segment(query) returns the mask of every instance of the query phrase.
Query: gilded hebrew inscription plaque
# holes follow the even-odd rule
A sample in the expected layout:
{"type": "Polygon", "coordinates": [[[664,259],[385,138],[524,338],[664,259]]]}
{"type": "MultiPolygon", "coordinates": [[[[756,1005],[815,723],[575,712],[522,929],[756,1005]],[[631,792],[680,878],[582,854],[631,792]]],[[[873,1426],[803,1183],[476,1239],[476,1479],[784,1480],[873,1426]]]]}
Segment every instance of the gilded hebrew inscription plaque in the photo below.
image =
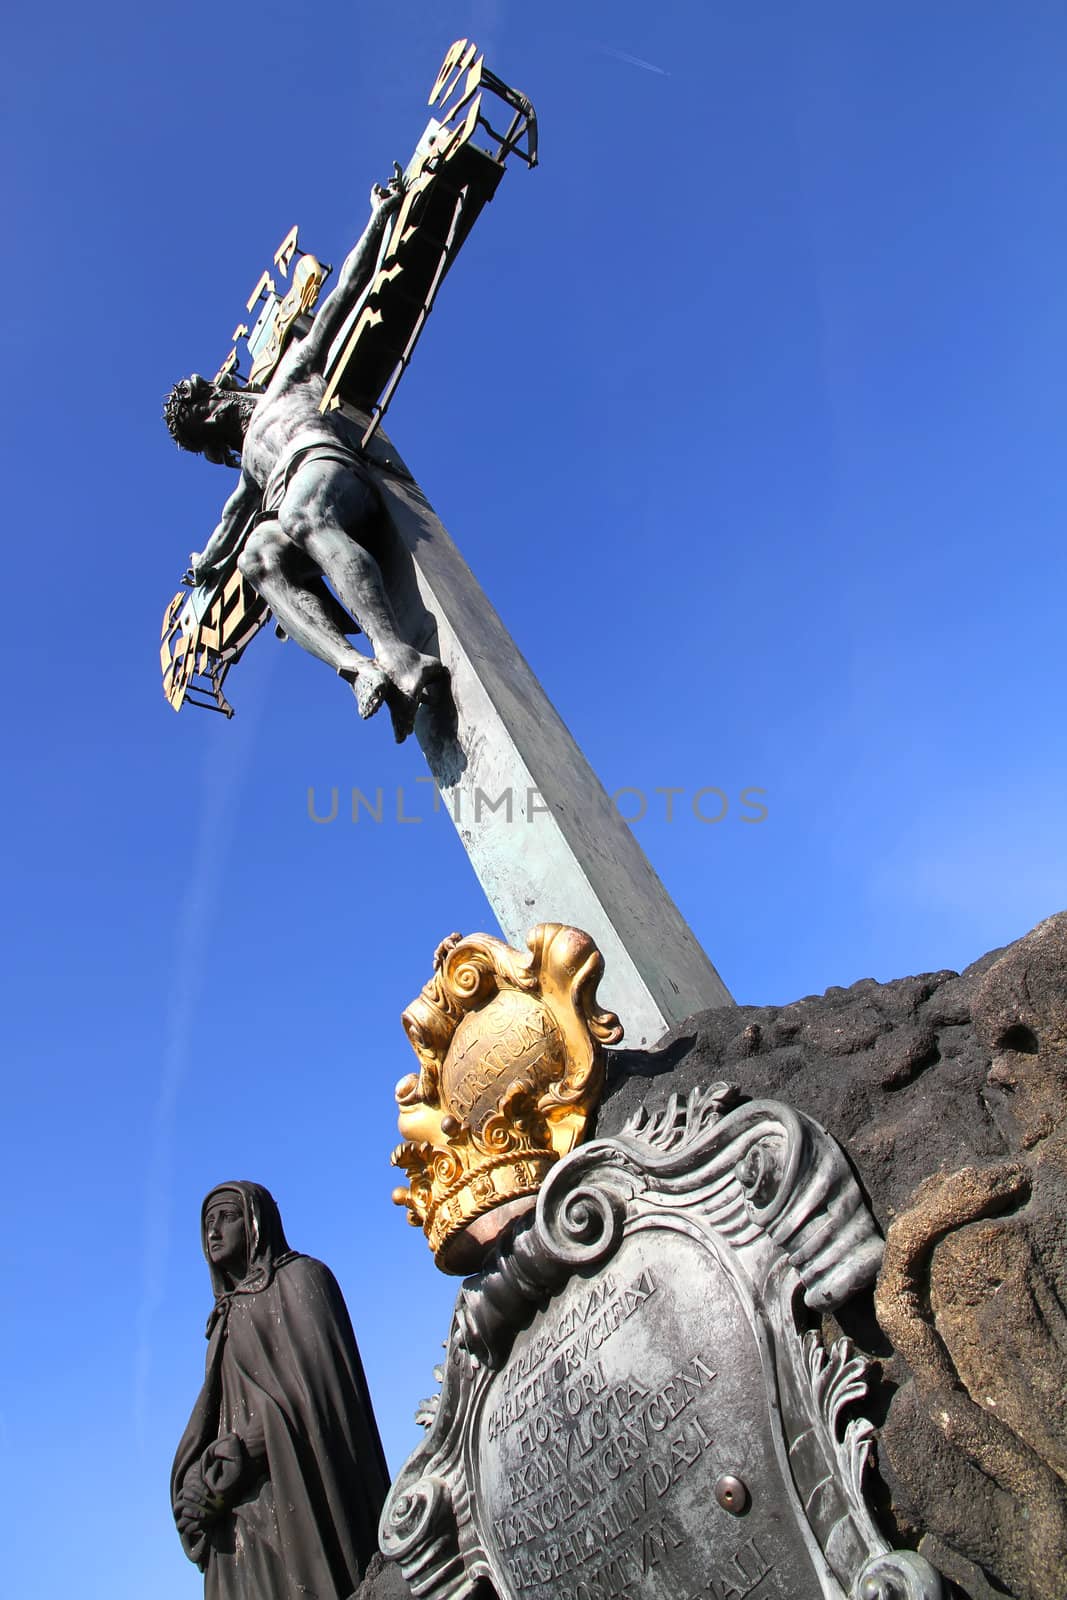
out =
{"type": "Polygon", "coordinates": [[[736,1104],[737,1094],[719,1083],[650,1119],[641,1114],[621,1136],[581,1146],[555,1166],[540,1191],[535,1218],[523,1218],[486,1267],[464,1285],[456,1307],[441,1391],[426,1440],[397,1478],[382,1516],[381,1545],[425,1600],[464,1600],[484,1577],[503,1600],[842,1600],[939,1600],[943,1590],[935,1569],[912,1552],[890,1550],[871,1519],[862,1480],[873,1429],[853,1408],[866,1392],[863,1364],[844,1339],[827,1349],[806,1322],[871,1282],[883,1245],[842,1152],[816,1123],[776,1102],[736,1104]]]}

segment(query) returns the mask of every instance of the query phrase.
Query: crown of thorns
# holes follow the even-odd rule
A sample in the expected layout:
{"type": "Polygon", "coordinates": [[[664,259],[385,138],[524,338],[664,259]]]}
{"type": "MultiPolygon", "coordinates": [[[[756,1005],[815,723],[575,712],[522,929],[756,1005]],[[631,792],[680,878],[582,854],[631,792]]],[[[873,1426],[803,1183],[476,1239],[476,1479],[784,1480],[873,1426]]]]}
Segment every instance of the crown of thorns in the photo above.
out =
{"type": "Polygon", "coordinates": [[[163,418],[171,436],[179,447],[188,451],[198,452],[201,448],[201,419],[197,414],[200,407],[208,402],[214,393],[213,385],[196,373],[175,385],[164,400],[163,418]]]}

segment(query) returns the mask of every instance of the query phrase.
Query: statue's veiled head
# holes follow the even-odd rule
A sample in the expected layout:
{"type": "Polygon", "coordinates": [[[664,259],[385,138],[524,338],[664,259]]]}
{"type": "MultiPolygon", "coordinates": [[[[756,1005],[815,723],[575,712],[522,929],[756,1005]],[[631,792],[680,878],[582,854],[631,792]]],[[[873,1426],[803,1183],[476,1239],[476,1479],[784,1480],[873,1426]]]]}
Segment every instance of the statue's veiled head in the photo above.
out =
{"type": "Polygon", "coordinates": [[[235,1181],[217,1186],[205,1197],[201,1214],[202,1243],[216,1297],[233,1291],[254,1293],[267,1286],[282,1258],[290,1255],[277,1205],[270,1193],[263,1186],[246,1181],[235,1181]]]}
{"type": "Polygon", "coordinates": [[[235,467],[239,465],[245,432],[258,396],[240,387],[230,375],[210,382],[197,373],[175,384],[164,402],[163,417],[171,436],[182,449],[201,454],[214,463],[235,467]]]}
{"type": "Polygon", "coordinates": [[[204,1212],[203,1225],[205,1251],[212,1268],[223,1271],[235,1282],[243,1280],[247,1273],[248,1257],[248,1240],[241,1195],[235,1190],[221,1189],[212,1196],[204,1212]]]}

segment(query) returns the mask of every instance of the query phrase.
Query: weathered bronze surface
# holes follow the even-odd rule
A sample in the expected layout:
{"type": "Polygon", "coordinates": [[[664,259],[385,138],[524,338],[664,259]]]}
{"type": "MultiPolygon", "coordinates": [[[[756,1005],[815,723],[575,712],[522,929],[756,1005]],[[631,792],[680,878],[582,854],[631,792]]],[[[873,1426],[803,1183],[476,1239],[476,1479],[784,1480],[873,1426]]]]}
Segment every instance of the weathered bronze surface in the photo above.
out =
{"type": "Polygon", "coordinates": [[[391,234],[390,244],[367,293],[332,350],[323,410],[343,401],[372,413],[363,443],[374,434],[408,365],[442,281],[484,205],[492,198],[512,154],[532,167],[537,163],[537,126],[531,102],[491,73],[474,43],[460,39],[449,49],[428,101],[439,113],[428,125],[404,174],[405,197],[391,234]],[[498,134],[487,121],[485,94],[491,94],[513,113],[505,134],[498,134]],[[499,142],[491,153],[472,142],[480,130],[499,142]]]}
{"type": "Polygon", "coordinates": [[[175,1456],[170,1486],[174,1513],[185,1554],[204,1572],[206,1600],[290,1600],[298,1594],[321,1600],[348,1600],[376,1549],[375,1526],[388,1483],[388,1473],[348,1313],[335,1280],[324,1264],[288,1249],[276,1203],[261,1185],[234,1181],[210,1191],[201,1210],[201,1237],[216,1300],[209,1322],[205,1382],[175,1456]]]}
{"type": "Polygon", "coordinates": [[[410,733],[418,705],[442,695],[448,674],[439,659],[417,649],[402,633],[374,551],[381,502],[351,429],[343,417],[322,410],[330,348],[368,284],[386,236],[387,223],[402,204],[403,185],[399,175],[387,186],[371,190],[372,220],[341,269],[336,287],[322,304],[308,331],[291,341],[276,361],[265,390],[238,389],[230,378],[210,384],[196,375],[177,384],[166,404],[164,417],[178,444],[225,465],[240,464],[240,478],[204,551],[191,556],[190,580],[201,593],[226,580],[232,562],[274,614],[281,631],[330,666],[353,687],[361,716],[367,717],[388,703],[398,740],[410,733]],[[374,659],[352,647],[347,636],[360,627],[373,642],[374,659]]]}
{"type": "Polygon", "coordinates": [[[540,1191],[535,1219],[523,1218],[458,1298],[439,1400],[428,1408],[429,1434],[395,1481],[382,1516],[380,1542],[422,1600],[465,1600],[487,1579],[501,1600],[792,1600],[937,1600],[943,1589],[934,1567],[914,1552],[889,1548],[866,1501],[864,1475],[874,1429],[858,1407],[866,1392],[865,1365],[845,1338],[826,1347],[809,1322],[870,1284],[881,1256],[881,1239],[841,1151],[816,1123],[771,1100],[740,1104],[727,1084],[715,1084],[653,1118],[639,1115],[621,1136],[584,1145],[556,1165],[540,1191]]]}
{"type": "Polygon", "coordinates": [[[596,991],[604,961],[588,934],[557,924],[542,924],[530,933],[525,954],[487,935],[452,936],[436,950],[433,976],[402,1018],[421,1068],[396,1086],[402,1142],[392,1159],[408,1173],[410,1187],[394,1191],[394,1201],[407,1207],[410,1222],[424,1229],[438,1265],[445,1271],[466,1271],[476,1264],[494,1227],[477,1228],[480,1220],[532,1197],[553,1165],[579,1142],[603,1081],[603,1045],[617,1043],[623,1032],[617,1016],[596,1006],[596,991]]]}

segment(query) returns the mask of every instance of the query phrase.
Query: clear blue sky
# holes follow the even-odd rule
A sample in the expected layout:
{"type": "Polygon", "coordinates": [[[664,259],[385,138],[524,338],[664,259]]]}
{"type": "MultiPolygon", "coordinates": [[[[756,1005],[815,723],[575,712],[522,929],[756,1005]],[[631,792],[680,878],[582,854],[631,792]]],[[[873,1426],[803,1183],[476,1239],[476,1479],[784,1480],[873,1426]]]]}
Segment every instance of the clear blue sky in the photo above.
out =
{"type": "Polygon", "coordinates": [[[5,1343],[0,1425],[6,1592],[23,1600],[195,1600],[201,1580],[181,1555],[166,1502],[169,1463],[201,1378],[209,1285],[196,1234],[200,1196],[219,1179],[250,1176],[276,1192],[292,1244],[331,1263],[349,1299],[393,1468],[416,1442],[413,1407],[429,1389],[454,1290],[390,1201],[394,1082],[414,1063],[398,1023],[444,933],[493,925],[446,816],[411,825],[308,821],[307,790],[405,788],[408,814],[427,811],[415,743],[396,750],[384,718],[364,727],[327,670],[265,634],[230,678],[236,720],[169,711],[158,687],[158,617],[227,493],[224,473],[174,450],[158,418],[162,394],[183,372],[215,370],[251,285],[294,220],[306,245],[336,263],[364,223],[368,185],[411,154],[440,57],[453,37],[469,33],[541,114],[543,166],[509,173],[448,282],[390,420],[395,438],[605,783],[649,792],[641,842],[739,1001],[784,1002],[835,983],[962,965],[1065,905],[1062,531],[1065,526],[1067,17],[1040,0],[843,3],[433,3],[281,5],[105,4],[18,7],[7,24],[8,237],[4,318],[8,937],[5,1343]],[[688,800],[711,785],[735,802],[720,825],[698,823],[688,800]],[[735,799],[746,785],[767,790],[767,821],[743,826],[735,799]],[[686,789],[670,824],[657,785],[686,789]]]}

